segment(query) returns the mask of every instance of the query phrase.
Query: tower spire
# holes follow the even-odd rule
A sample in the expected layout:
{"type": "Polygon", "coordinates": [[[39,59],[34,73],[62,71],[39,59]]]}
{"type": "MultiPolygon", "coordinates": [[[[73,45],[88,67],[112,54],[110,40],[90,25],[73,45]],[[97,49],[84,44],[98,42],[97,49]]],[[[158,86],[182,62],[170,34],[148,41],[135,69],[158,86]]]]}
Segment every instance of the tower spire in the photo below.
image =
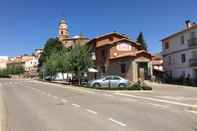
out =
{"type": "Polygon", "coordinates": [[[68,26],[66,21],[65,17],[62,17],[59,23],[59,40],[62,41],[67,38],[69,38],[68,26]]]}

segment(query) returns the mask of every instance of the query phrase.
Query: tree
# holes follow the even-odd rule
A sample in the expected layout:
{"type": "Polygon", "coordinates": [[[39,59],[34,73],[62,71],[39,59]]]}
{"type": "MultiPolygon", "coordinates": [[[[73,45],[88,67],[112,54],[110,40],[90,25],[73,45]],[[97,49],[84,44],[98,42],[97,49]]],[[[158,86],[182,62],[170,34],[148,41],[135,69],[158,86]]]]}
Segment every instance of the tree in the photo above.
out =
{"type": "Polygon", "coordinates": [[[80,46],[80,44],[76,44],[71,50],[68,56],[68,58],[70,66],[69,66],[71,71],[76,75],[79,81],[79,85],[80,83],[80,79],[81,81],[82,76],[84,76],[84,73],[88,72],[88,68],[90,68],[93,64],[93,62],[91,58],[91,54],[87,46],[80,46]]]}
{"type": "Polygon", "coordinates": [[[17,65],[13,64],[15,65],[11,65],[7,67],[6,71],[8,75],[19,75],[24,73],[25,71],[24,67],[21,65],[17,65]]]}
{"type": "Polygon", "coordinates": [[[46,42],[44,49],[43,48],[43,52],[39,60],[39,67],[40,67],[48,60],[51,55],[52,54],[60,51],[64,48],[62,43],[56,38],[57,39],[51,38],[46,42]]]}
{"type": "Polygon", "coordinates": [[[136,43],[137,41],[140,45],[141,43],[141,45],[144,51],[145,49],[147,52],[147,43],[145,42],[143,32],[141,32],[139,33],[136,43]]]}
{"type": "Polygon", "coordinates": [[[48,59],[46,60],[45,65],[46,71],[48,74],[46,75],[54,76],[58,73],[62,73],[62,76],[65,76],[63,75],[65,72],[69,72],[70,71],[68,56],[69,58],[68,54],[69,56],[69,50],[65,48],[63,49],[62,50],[58,52],[52,53],[48,59]]]}

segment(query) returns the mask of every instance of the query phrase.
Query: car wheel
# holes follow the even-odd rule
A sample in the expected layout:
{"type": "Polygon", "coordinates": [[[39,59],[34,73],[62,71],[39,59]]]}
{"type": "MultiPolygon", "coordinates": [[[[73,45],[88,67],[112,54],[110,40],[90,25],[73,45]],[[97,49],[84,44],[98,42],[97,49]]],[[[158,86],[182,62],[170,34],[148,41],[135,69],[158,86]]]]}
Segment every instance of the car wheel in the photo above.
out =
{"type": "Polygon", "coordinates": [[[92,86],[95,88],[100,88],[102,86],[98,83],[96,83],[92,86]]]}
{"type": "Polygon", "coordinates": [[[120,88],[125,88],[126,86],[127,85],[122,83],[120,84],[119,85],[120,88]]]}

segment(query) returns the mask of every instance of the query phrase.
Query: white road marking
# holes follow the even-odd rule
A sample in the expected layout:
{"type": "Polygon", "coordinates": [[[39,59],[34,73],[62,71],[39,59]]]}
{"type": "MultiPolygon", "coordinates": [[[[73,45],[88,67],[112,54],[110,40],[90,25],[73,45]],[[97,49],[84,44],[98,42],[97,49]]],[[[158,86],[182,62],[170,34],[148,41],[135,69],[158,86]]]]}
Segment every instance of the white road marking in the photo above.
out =
{"type": "Polygon", "coordinates": [[[99,114],[97,112],[90,109],[84,109],[88,112],[96,115],[97,114],[99,114]]]}
{"type": "Polygon", "coordinates": [[[112,97],[114,95],[108,94],[104,94],[104,96],[112,97]]]}
{"type": "Polygon", "coordinates": [[[160,99],[153,98],[147,97],[138,96],[125,94],[119,93],[115,93],[113,94],[124,96],[135,98],[137,98],[141,99],[154,101],[158,102],[171,104],[176,105],[188,107],[197,108],[197,105],[193,105],[179,102],[172,101],[160,99]]]}
{"type": "Polygon", "coordinates": [[[187,110],[184,111],[192,113],[197,114],[197,111],[187,110]]]}
{"type": "Polygon", "coordinates": [[[80,105],[76,104],[71,104],[75,107],[80,107],[80,105]]]}
{"type": "Polygon", "coordinates": [[[57,96],[53,96],[54,99],[58,99],[58,97],[57,96]]]}
{"type": "Polygon", "coordinates": [[[168,108],[168,106],[166,105],[157,104],[151,103],[146,103],[157,107],[166,108],[168,108]]]}
{"type": "Polygon", "coordinates": [[[109,120],[119,125],[123,126],[127,126],[127,125],[123,123],[112,118],[109,118],[109,120]]]}
{"type": "Polygon", "coordinates": [[[66,101],[68,100],[62,99],[60,100],[64,103],[68,102],[66,101]]]}

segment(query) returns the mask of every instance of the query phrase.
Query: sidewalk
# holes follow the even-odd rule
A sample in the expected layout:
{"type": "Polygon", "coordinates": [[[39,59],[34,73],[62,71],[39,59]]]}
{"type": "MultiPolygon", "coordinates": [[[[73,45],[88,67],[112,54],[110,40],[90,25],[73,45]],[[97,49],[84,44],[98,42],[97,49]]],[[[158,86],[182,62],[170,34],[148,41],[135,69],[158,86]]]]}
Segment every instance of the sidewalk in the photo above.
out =
{"type": "Polygon", "coordinates": [[[157,87],[163,88],[167,87],[174,88],[190,88],[197,89],[197,87],[192,86],[180,85],[170,84],[162,83],[158,83],[147,81],[145,81],[145,83],[153,87],[159,88],[157,87]]]}
{"type": "Polygon", "coordinates": [[[6,128],[6,112],[4,103],[3,99],[2,90],[2,86],[0,82],[0,131],[7,131],[5,130],[6,128]]]}

